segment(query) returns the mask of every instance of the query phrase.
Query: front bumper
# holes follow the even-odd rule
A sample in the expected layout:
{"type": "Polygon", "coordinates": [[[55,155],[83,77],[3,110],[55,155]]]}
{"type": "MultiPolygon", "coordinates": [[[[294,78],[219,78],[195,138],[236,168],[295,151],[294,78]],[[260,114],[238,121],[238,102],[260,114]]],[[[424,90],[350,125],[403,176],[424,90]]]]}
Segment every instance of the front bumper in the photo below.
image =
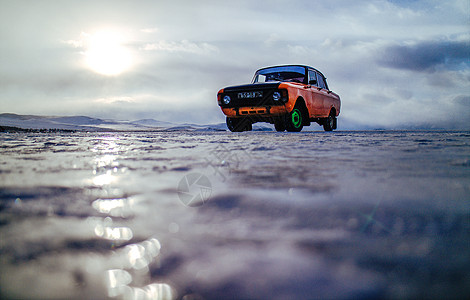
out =
{"type": "Polygon", "coordinates": [[[225,108],[221,107],[224,114],[228,117],[236,118],[239,117],[245,117],[252,116],[250,117],[270,118],[283,115],[288,112],[285,106],[284,105],[280,106],[263,106],[245,107],[225,108]]]}

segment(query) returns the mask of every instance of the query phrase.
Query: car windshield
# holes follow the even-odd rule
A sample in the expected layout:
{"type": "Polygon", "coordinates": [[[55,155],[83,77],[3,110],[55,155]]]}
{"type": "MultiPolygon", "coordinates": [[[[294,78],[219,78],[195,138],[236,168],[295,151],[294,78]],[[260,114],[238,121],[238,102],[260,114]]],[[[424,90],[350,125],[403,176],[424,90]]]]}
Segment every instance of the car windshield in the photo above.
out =
{"type": "Polygon", "coordinates": [[[306,83],[305,77],[306,79],[306,71],[305,67],[299,66],[282,66],[278,67],[275,67],[258,70],[255,74],[254,78],[252,83],[257,83],[277,81],[289,81],[302,83],[306,83]]]}

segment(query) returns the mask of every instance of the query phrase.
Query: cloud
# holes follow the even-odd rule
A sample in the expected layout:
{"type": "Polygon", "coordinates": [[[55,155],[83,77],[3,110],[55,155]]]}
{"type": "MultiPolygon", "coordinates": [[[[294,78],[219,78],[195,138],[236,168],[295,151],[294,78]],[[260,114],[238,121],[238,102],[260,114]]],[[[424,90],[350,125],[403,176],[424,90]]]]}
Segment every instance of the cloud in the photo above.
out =
{"type": "Polygon", "coordinates": [[[84,40],[65,40],[67,41],[63,41],[63,43],[68,45],[74,48],[82,48],[84,46],[83,41],[84,40]]]}
{"type": "Polygon", "coordinates": [[[413,43],[409,45],[395,45],[385,48],[379,61],[381,65],[393,68],[406,70],[432,72],[439,68],[448,70],[466,68],[470,67],[470,41],[426,41],[413,43]]]}
{"type": "Polygon", "coordinates": [[[150,34],[155,33],[159,31],[159,29],[155,27],[151,28],[144,28],[139,31],[150,34]]]}
{"type": "Polygon", "coordinates": [[[131,97],[124,97],[120,96],[122,97],[116,97],[100,98],[93,100],[97,103],[102,104],[122,104],[133,103],[136,101],[131,97]]]}
{"type": "Polygon", "coordinates": [[[219,49],[213,45],[204,42],[200,43],[192,42],[187,40],[183,40],[179,42],[173,41],[167,41],[163,40],[156,43],[145,44],[142,48],[142,50],[147,51],[156,51],[179,52],[183,52],[199,54],[207,54],[211,52],[215,52],[219,49]]]}
{"type": "MultiPolygon", "coordinates": [[[[454,102],[464,107],[470,108],[470,96],[468,95],[461,95],[454,98],[454,102]]],[[[465,109],[467,110],[463,111],[467,113],[467,115],[470,114],[470,110],[469,109],[465,109]]]]}

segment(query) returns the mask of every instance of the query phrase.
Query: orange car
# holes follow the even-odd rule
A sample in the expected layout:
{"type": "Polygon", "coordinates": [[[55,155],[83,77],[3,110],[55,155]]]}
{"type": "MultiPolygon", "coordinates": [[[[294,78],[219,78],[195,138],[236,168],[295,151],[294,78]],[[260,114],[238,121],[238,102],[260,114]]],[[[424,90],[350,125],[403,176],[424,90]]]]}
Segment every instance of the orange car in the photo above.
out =
{"type": "Polygon", "coordinates": [[[338,95],[329,90],[325,77],[321,72],[311,67],[300,65],[287,65],[264,68],[256,71],[251,84],[227,87],[218,92],[218,103],[226,117],[227,128],[231,131],[238,132],[252,130],[252,124],[258,122],[266,122],[274,124],[276,130],[298,132],[302,130],[303,126],[309,126],[313,121],[323,126],[325,131],[331,131],[337,127],[337,117],[340,112],[341,101],[338,95]]]}

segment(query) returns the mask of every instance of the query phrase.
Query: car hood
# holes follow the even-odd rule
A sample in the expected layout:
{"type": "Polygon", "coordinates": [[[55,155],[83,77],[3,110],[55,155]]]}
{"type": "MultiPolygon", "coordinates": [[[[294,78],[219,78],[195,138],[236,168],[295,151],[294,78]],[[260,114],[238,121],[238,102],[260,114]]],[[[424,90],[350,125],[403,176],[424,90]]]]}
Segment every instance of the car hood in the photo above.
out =
{"type": "Polygon", "coordinates": [[[240,85],[236,86],[232,86],[224,88],[224,92],[231,92],[248,91],[252,90],[269,89],[277,89],[281,83],[282,82],[272,82],[268,83],[259,83],[240,85]]]}

